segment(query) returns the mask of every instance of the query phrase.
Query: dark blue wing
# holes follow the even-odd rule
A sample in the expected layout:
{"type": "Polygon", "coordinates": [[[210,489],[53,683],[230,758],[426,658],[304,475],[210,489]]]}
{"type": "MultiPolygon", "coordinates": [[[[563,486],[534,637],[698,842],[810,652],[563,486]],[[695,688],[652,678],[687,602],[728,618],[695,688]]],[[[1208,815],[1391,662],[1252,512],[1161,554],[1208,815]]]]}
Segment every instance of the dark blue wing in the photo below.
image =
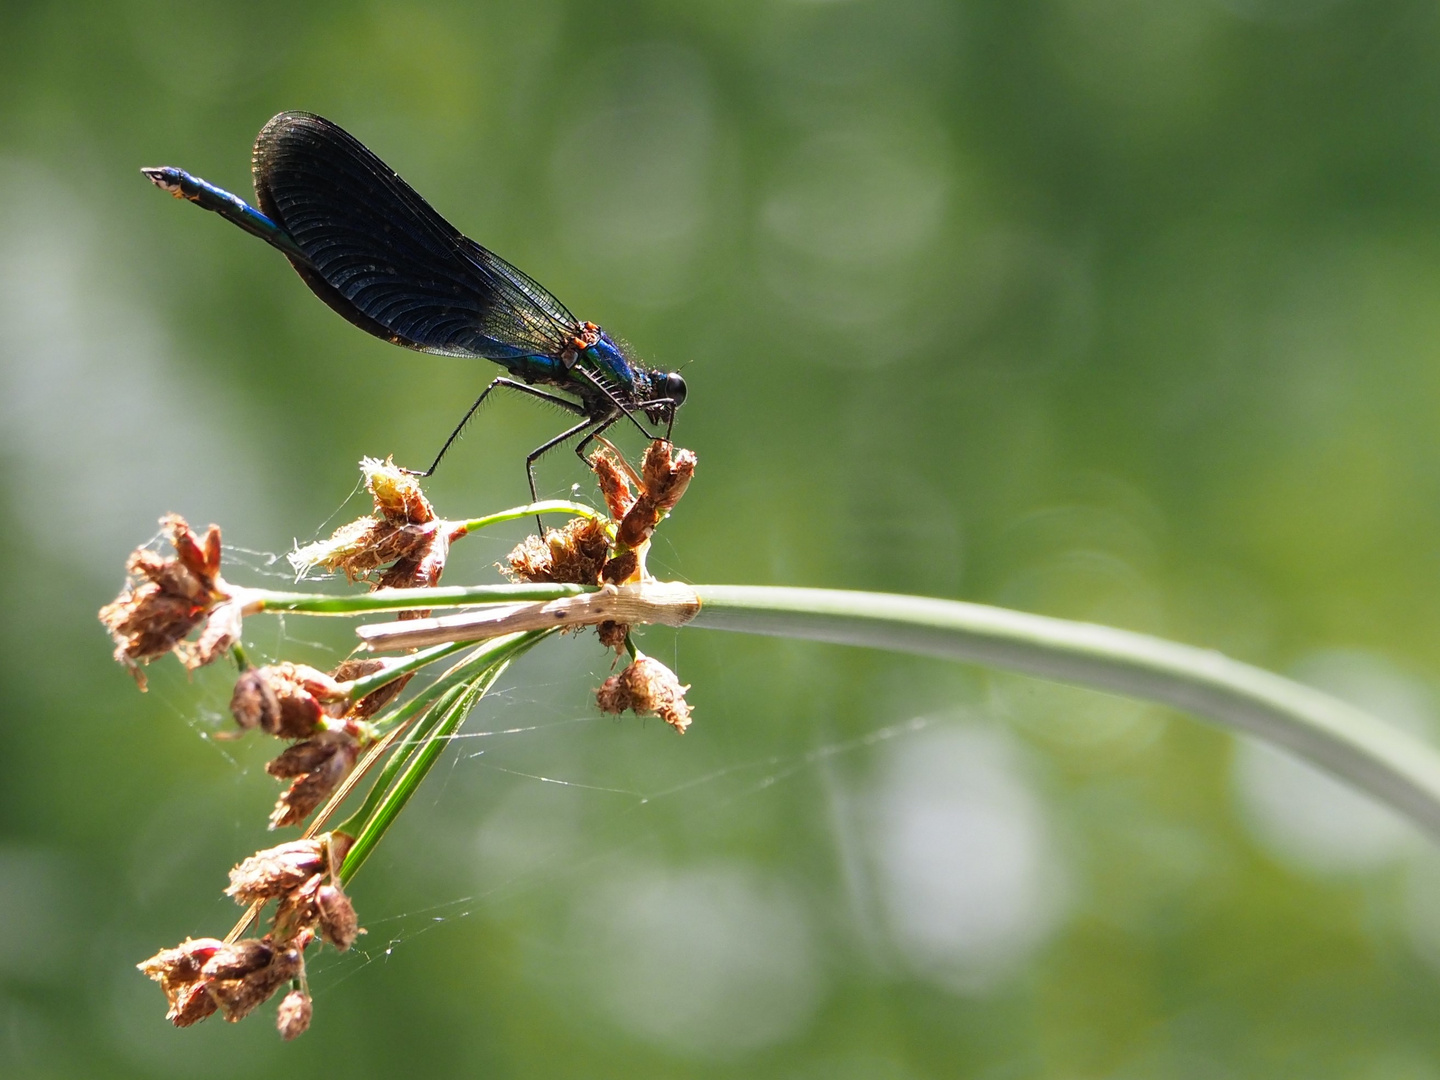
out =
{"type": "Polygon", "coordinates": [[[379,158],[337,125],[309,113],[287,112],[273,117],[258,135],[253,152],[254,183],[259,207],[285,230],[309,262],[291,260],[308,285],[337,312],[369,332],[396,343],[427,352],[501,360],[521,355],[559,355],[578,331],[577,321],[557,299],[525,274],[456,230],[379,158]]]}

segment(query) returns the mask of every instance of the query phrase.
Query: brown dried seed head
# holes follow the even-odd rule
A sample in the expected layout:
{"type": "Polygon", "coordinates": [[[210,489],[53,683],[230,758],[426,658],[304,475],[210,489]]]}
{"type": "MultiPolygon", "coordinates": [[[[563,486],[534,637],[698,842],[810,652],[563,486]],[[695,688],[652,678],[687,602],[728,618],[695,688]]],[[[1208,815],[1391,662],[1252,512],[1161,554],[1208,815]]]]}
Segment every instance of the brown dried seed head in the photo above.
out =
{"type": "MultiPolygon", "coordinates": [[[[448,533],[437,527],[425,527],[432,529],[424,543],[397,561],[379,577],[374,586],[376,591],[386,588],[432,588],[438,584],[448,557],[450,539],[448,533]]],[[[430,612],[426,610],[410,610],[400,612],[397,617],[403,620],[429,617],[430,612]]]]}
{"type": "Polygon", "coordinates": [[[242,626],[242,605],[237,602],[226,602],[212,609],[196,642],[181,641],[176,644],[174,651],[186,668],[192,670],[210,663],[226,653],[240,637],[242,626]]]}
{"type": "Polygon", "coordinates": [[[286,558],[300,575],[316,568],[344,572],[348,580],[355,581],[386,565],[401,559],[421,557],[431,544],[436,531],[435,524],[398,525],[372,517],[362,517],[339,528],[327,539],[314,542],[291,552],[286,558]]]}
{"type": "Polygon", "coordinates": [[[229,708],[242,731],[257,727],[269,734],[288,739],[300,739],[313,734],[325,711],[318,694],[324,694],[329,700],[344,696],[334,679],[311,667],[283,662],[279,664],[250,669],[242,673],[237,680],[229,708]]]}
{"type": "Polygon", "coordinates": [[[260,851],[237,864],[230,872],[230,886],[224,891],[242,905],[280,897],[297,888],[315,874],[328,870],[324,837],[317,837],[291,842],[260,851]]]}
{"type": "Polygon", "coordinates": [[[154,583],[147,583],[127,592],[100,609],[99,617],[115,643],[114,658],[131,670],[143,690],[146,683],[137,666],[167,653],[203,620],[207,610],[187,600],[166,595],[154,583]]]}
{"type": "Polygon", "coordinates": [[[602,581],[618,585],[631,583],[640,580],[642,566],[639,552],[633,548],[616,555],[606,562],[601,572],[602,581]]]}
{"type": "Polygon", "coordinates": [[[329,677],[338,682],[348,682],[372,674],[383,669],[387,662],[381,658],[352,657],[341,661],[331,672],[329,677]]]}
{"type": "Polygon", "coordinates": [[[497,564],[506,575],[514,580],[537,583],[549,581],[550,567],[550,550],[541,537],[529,535],[508,554],[506,564],[497,564]]]}
{"type": "Polygon", "coordinates": [[[420,543],[400,557],[377,581],[376,588],[433,588],[438,583],[448,557],[449,539],[447,535],[437,530],[431,530],[420,543]]]}
{"type": "Polygon", "coordinates": [[[435,520],[435,511],[424,495],[417,478],[394,465],[392,458],[382,461],[366,457],[360,464],[367,488],[372,494],[376,511],[394,525],[407,525],[424,524],[435,520]]]}
{"type": "Polygon", "coordinates": [[[658,660],[637,653],[636,659],[619,674],[608,679],[596,690],[597,704],[602,712],[617,714],[629,709],[638,714],[655,714],[683,734],[691,722],[692,711],[684,697],[690,686],[680,684],[672,671],[658,660]]]}
{"type": "Polygon", "coordinates": [[[360,699],[345,716],[352,719],[361,719],[374,715],[403,690],[413,677],[413,673],[406,673],[360,699]]]}
{"type": "Polygon", "coordinates": [[[590,464],[596,476],[598,484],[612,517],[618,520],[624,517],[634,503],[635,497],[626,474],[609,451],[602,449],[590,457],[590,464]]]}
{"type": "Polygon", "coordinates": [[[340,951],[348,950],[358,933],[364,932],[359,929],[357,917],[349,897],[336,885],[322,885],[316,892],[315,904],[319,917],[319,925],[321,936],[340,951]]]}
{"type": "Polygon", "coordinates": [[[642,493],[630,510],[617,526],[616,535],[616,545],[623,550],[630,550],[638,548],[648,540],[662,516],[657,509],[654,501],[642,493]]]}
{"type": "Polygon", "coordinates": [[[135,550],[126,562],[130,581],[116,600],[101,609],[98,616],[116,643],[115,659],[129,667],[143,689],[145,684],[137,666],[173,650],[191,667],[210,662],[233,643],[239,632],[239,609],[230,609],[191,646],[183,640],[211,614],[212,607],[227,597],[218,574],[220,555],[220,531],[213,524],[202,539],[178,516],[172,514],[161,520],[177,553],[172,559],[146,549],[135,550]]]}
{"type": "Polygon", "coordinates": [[[346,732],[338,730],[325,730],[316,734],[311,738],[295,743],[266,765],[266,772],[277,778],[293,778],[327,766],[335,757],[350,757],[352,761],[359,748],[356,740],[346,732]]]}
{"type": "Polygon", "coordinates": [[[298,943],[303,946],[310,939],[303,936],[311,933],[317,924],[318,912],[315,902],[317,892],[324,878],[323,874],[317,873],[280,899],[271,922],[271,930],[267,936],[270,940],[284,944],[297,943],[297,939],[304,939],[298,943]]]}
{"type": "Polygon", "coordinates": [[[221,552],[221,536],[219,526],[211,524],[201,539],[181,516],[170,513],[161,519],[162,528],[168,531],[179,562],[208,588],[212,585],[219,571],[221,552]]]}
{"type": "Polygon", "coordinates": [[[288,790],[280,796],[270,819],[272,829],[300,823],[332,794],[353,768],[359,753],[359,744],[353,737],[343,731],[324,731],[311,738],[293,746],[265,766],[268,773],[279,778],[297,777],[288,790]]]}
{"type": "Polygon", "coordinates": [[[632,699],[622,673],[606,679],[596,691],[597,705],[602,713],[619,715],[631,707],[632,699]]]}
{"type": "Polygon", "coordinates": [[[693,477],[697,458],[691,451],[674,447],[658,439],[647,449],[642,466],[643,489],[638,499],[621,521],[617,529],[616,543],[623,548],[636,548],[648,539],[656,526],[680,500],[693,477]]]}
{"type": "Polygon", "coordinates": [[[610,542],[606,522],[597,518],[573,518],[559,530],[547,530],[543,539],[531,535],[507,556],[508,567],[502,567],[508,575],[517,580],[536,583],[569,583],[593,585],[598,583],[600,572],[609,554],[610,542]]]}
{"type": "Polygon", "coordinates": [[[293,946],[279,947],[263,939],[241,940],[217,954],[203,969],[209,994],[220,1007],[227,1021],[234,1022],[240,1020],[284,985],[303,973],[303,959],[300,948],[293,946]]]}
{"type": "Polygon", "coordinates": [[[605,620],[598,624],[596,628],[598,637],[602,645],[613,649],[619,654],[623,653],[627,636],[630,629],[629,624],[622,623],[611,620],[605,620]]]}
{"type": "Polygon", "coordinates": [[[237,979],[267,967],[273,960],[276,949],[268,939],[250,938],[222,945],[202,967],[202,978],[237,979]]]}
{"type": "Polygon", "coordinates": [[[662,512],[667,512],[679,501],[693,476],[697,460],[696,456],[691,450],[675,447],[667,442],[656,440],[646,451],[641,470],[645,493],[655,502],[662,512]]]}
{"type": "MultiPolygon", "coordinates": [[[[412,676],[405,675],[386,684],[355,702],[345,714],[347,718],[358,719],[368,717],[379,711],[403,689],[412,676]]],[[[331,675],[336,681],[349,682],[381,670],[388,664],[385,660],[373,658],[352,658],[341,662],[331,675]]]]}
{"type": "Polygon", "coordinates": [[[375,546],[372,533],[377,530],[390,531],[393,527],[373,517],[365,516],[340,526],[327,539],[312,542],[291,552],[286,558],[299,575],[318,567],[332,569],[344,566],[357,560],[375,546]]]}
{"type": "Polygon", "coordinates": [[[137,965],[138,970],[159,984],[173,1006],[179,991],[199,981],[203,967],[225,943],[218,939],[203,938],[199,939],[187,939],[177,947],[165,949],[137,965]]]}
{"type": "Polygon", "coordinates": [[[292,1040],[307,1031],[312,1018],[313,1006],[310,996],[304,991],[296,989],[290,991],[282,1000],[277,1011],[277,1029],[285,1041],[292,1040]]]}

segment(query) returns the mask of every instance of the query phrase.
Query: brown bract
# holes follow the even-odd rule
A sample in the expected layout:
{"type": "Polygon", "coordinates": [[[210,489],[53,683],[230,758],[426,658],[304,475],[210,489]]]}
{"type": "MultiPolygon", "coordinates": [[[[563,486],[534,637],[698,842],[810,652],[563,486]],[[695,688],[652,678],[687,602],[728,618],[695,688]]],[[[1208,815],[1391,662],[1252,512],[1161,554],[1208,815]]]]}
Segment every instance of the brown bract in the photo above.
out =
{"type": "Polygon", "coordinates": [[[143,691],[146,682],[138,666],[173,650],[190,669],[209,663],[229,648],[240,635],[240,606],[229,601],[228,588],[220,577],[221,533],[213,523],[202,538],[181,517],[171,514],[161,519],[162,528],[167,531],[176,555],[167,558],[144,547],[133,552],[127,562],[128,583],[117,599],[101,609],[98,616],[115,641],[115,659],[129,668],[143,691]],[[203,624],[203,629],[194,643],[186,640],[188,635],[203,624]]]}
{"type": "Polygon", "coordinates": [[[597,704],[602,712],[617,714],[629,709],[640,715],[657,715],[682,735],[691,722],[692,710],[683,697],[690,687],[680,684],[672,671],[658,660],[637,653],[634,661],[617,675],[606,680],[596,692],[597,704]]]}

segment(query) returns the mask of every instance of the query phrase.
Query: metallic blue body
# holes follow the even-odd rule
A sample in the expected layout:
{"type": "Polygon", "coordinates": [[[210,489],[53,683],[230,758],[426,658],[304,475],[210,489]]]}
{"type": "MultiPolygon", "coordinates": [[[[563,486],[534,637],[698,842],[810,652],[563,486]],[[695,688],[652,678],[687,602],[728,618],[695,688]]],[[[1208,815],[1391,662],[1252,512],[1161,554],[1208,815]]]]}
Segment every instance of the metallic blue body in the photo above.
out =
{"type": "MultiPolygon", "coordinates": [[[[211,183],[172,166],[141,170],[158,187],[216,213],[280,250],[314,293],[336,312],[370,334],[407,348],[440,355],[484,358],[502,365],[511,377],[495,378],[465,416],[467,421],[490,391],[502,385],[557,404],[581,419],[526,458],[534,494],[533,460],[550,448],[578,436],[577,451],[623,417],[653,439],[641,416],[667,430],[685,396],[684,380],[675,372],[656,372],[628,358],[620,346],[594,323],[578,321],[562,303],[525,273],[455,229],[375,154],[333,122],[309,113],[289,112],[272,117],[258,135],[251,160],[258,208],[211,183]]],[[[463,419],[440,452],[441,458],[464,425],[463,419]]]]}

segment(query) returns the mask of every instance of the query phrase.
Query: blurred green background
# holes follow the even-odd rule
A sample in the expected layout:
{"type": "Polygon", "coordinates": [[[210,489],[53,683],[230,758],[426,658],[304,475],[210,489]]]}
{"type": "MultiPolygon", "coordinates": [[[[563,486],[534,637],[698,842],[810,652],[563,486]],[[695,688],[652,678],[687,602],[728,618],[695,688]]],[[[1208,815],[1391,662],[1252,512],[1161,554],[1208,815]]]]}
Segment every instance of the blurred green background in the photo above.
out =
{"type": "MultiPolygon", "coordinates": [[[[145,184],[138,167],[174,163],[247,196],[250,141],[273,112],[308,108],[352,129],[457,224],[691,386],[675,437],[700,455],[698,481],[662,534],[651,568],[690,581],[822,585],[930,593],[1112,623],[1220,649],[1331,690],[1434,736],[1440,633],[1440,11],[1421,0],[904,0],[192,5],[165,0],[0,5],[0,562],[0,1076],[240,1078],[268,1069],[356,1076],[917,1078],[1440,1077],[1440,857],[1406,825],[1290,760],[1158,708],[981,670],[801,643],[651,630],[641,643],[691,682],[696,724],[682,740],[655,721],[601,719],[588,696],[610,667],[592,638],[553,642],[512,669],[352,890],[368,935],[351,955],[314,960],[315,1026],[282,1046],[266,1010],[242,1024],[170,1030],[160,994],[132,966],[162,946],[229,928],[224,871],[260,845],[274,790],[260,741],[219,742],[232,675],[156,663],[147,696],[114,664],[93,612],[121,586],[123,559],[167,510],[223,525],[232,580],[281,584],[278,554],[364,509],[351,495],[362,453],[424,464],[494,367],[403,352],[364,335],[323,307],[273,250],[145,184]]],[[[524,501],[523,454],[562,423],[534,402],[490,405],[429,487],[441,513],[464,517],[524,501]]],[[[252,618],[246,635],[257,654],[328,664],[349,642],[347,626],[252,618]]],[[[515,533],[459,544],[446,581],[489,581],[515,533]]],[[[547,495],[588,480],[572,454],[542,462],[547,495]]]]}

